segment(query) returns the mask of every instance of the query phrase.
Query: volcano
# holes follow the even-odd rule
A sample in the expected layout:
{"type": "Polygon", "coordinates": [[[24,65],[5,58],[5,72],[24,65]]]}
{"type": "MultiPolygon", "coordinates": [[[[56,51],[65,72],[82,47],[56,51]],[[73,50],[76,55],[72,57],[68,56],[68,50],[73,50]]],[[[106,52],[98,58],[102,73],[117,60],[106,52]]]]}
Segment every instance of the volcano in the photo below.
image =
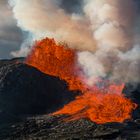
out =
{"type": "Polygon", "coordinates": [[[3,45],[0,58],[14,58],[7,60],[0,60],[0,140],[130,140],[140,140],[140,74],[140,35],[139,28],[140,26],[139,3],[135,0],[70,0],[72,1],[60,0],[6,0],[6,2],[0,2],[2,11],[0,15],[1,22],[0,27],[1,31],[0,36],[0,44],[3,45]]]}
{"type": "MultiPolygon", "coordinates": [[[[89,119],[81,118],[76,120],[68,121],[63,121],[69,119],[69,115],[54,115],[56,116],[50,114],[62,108],[63,106],[68,104],[81,94],[79,91],[70,91],[68,87],[66,82],[55,77],[43,73],[37,69],[24,63],[24,58],[16,58],[18,59],[6,60],[0,61],[0,96],[0,120],[1,124],[0,129],[0,139],[13,139],[17,140],[22,139],[49,139],[47,140],[56,139],[119,139],[140,139],[139,134],[140,130],[139,123],[140,123],[139,118],[139,107],[133,113],[133,117],[130,121],[125,121],[122,123],[114,123],[112,122],[104,124],[97,124],[89,119]]],[[[139,94],[139,87],[135,91],[131,91],[126,87],[124,92],[130,96],[128,97],[138,104],[140,99],[139,94]],[[134,94],[130,94],[133,92],[134,94]]]]}
{"type": "Polygon", "coordinates": [[[1,102],[0,107],[2,111],[5,110],[10,113],[14,113],[15,115],[19,115],[49,113],[53,111],[51,110],[55,110],[61,106],[62,106],[70,101],[72,101],[77,94],[78,96],[78,92],[70,92],[67,87],[66,83],[58,78],[51,76],[45,74],[32,67],[22,63],[18,60],[12,59],[14,60],[4,62],[4,64],[1,64],[0,73],[0,96],[0,100],[1,102]],[[47,90],[48,94],[46,92],[47,90]]]}
{"type": "Polygon", "coordinates": [[[127,98],[125,97],[123,93],[124,85],[123,83],[119,84],[113,83],[108,82],[107,80],[97,79],[97,84],[92,85],[92,87],[85,83],[86,79],[86,78],[82,71],[81,67],[78,64],[76,52],[76,50],[71,49],[67,48],[67,46],[61,44],[57,44],[54,39],[51,39],[47,38],[40,41],[36,42],[32,52],[31,53],[27,58],[28,59],[24,62],[40,70],[44,73],[58,77],[61,79],[66,81],[68,85],[70,91],[74,91],[77,90],[84,94],[78,97],[71,103],[67,105],[61,110],[53,114],[67,114],[71,116],[73,121],[74,120],[82,118],[87,118],[97,123],[118,122],[123,122],[124,120],[131,119],[131,112],[138,106],[132,102],[127,98]],[[101,84],[105,84],[104,87],[100,86],[101,84]]]}
{"type": "MultiPolygon", "coordinates": [[[[0,131],[0,139],[52,139],[119,139],[125,139],[129,138],[136,139],[140,138],[138,134],[140,131],[139,122],[140,124],[140,113],[139,109],[140,99],[139,93],[140,93],[139,86],[133,90],[130,88],[131,84],[107,84],[107,86],[101,87],[96,85],[91,88],[84,84],[85,77],[82,74],[80,67],[75,65],[76,59],[75,51],[67,48],[61,44],[56,44],[54,40],[46,38],[44,40],[37,42],[33,48],[33,50],[27,58],[17,58],[10,60],[0,60],[0,120],[1,124],[0,131]],[[77,73],[81,73],[78,76],[77,73]]],[[[105,83],[102,80],[98,83],[105,83]]]]}

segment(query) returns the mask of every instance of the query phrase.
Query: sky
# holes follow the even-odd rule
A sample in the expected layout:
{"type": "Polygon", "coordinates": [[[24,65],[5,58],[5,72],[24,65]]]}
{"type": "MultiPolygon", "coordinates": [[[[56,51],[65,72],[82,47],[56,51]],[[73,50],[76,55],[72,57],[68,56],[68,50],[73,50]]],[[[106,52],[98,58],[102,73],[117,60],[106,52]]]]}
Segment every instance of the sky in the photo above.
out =
{"type": "MultiPolygon", "coordinates": [[[[24,37],[26,34],[27,33],[23,33],[19,27],[17,27],[17,25],[16,20],[15,20],[13,15],[12,10],[8,3],[8,0],[0,0],[0,59],[6,59],[11,58],[13,57],[11,53],[12,52],[20,49],[20,47],[24,39],[24,37]]],[[[70,1],[66,0],[62,0],[62,2],[60,6],[61,7],[67,11],[68,13],[73,11],[76,8],[73,6],[77,6],[77,9],[81,10],[80,9],[80,4],[79,0],[72,0],[70,1]]]]}
{"type": "MultiPolygon", "coordinates": [[[[19,50],[22,43],[26,35],[26,33],[22,31],[21,30],[17,25],[16,20],[15,20],[13,15],[12,10],[8,3],[8,0],[0,0],[0,59],[3,59],[12,58],[11,52],[18,50],[19,50]]],[[[76,10],[76,12],[81,12],[81,1],[83,0],[61,0],[60,6],[62,8],[67,12],[70,13],[76,10]]],[[[137,4],[138,13],[140,13],[140,0],[134,0],[137,4]]]]}
{"type": "Polygon", "coordinates": [[[13,56],[10,55],[11,51],[13,51],[17,50],[22,42],[22,32],[16,25],[16,20],[14,20],[12,11],[8,4],[7,0],[0,0],[0,58],[3,59],[9,58],[13,56]]]}

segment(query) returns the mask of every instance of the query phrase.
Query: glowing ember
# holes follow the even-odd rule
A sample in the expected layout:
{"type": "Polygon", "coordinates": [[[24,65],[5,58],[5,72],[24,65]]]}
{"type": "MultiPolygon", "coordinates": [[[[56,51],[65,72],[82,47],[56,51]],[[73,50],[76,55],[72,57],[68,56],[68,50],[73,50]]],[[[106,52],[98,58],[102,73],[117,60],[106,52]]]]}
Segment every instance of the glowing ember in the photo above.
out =
{"type": "Polygon", "coordinates": [[[70,91],[71,90],[79,90],[84,94],[80,96],[79,96],[72,102],[66,105],[60,110],[54,113],[53,115],[60,114],[66,114],[70,116],[66,121],[69,121],[78,119],[83,118],[87,118],[97,123],[116,122],[122,122],[127,119],[131,119],[131,112],[136,108],[136,104],[135,104],[124,96],[122,93],[123,87],[124,89],[124,84],[119,85],[113,84],[109,84],[109,85],[102,88],[96,85],[95,85],[91,88],[90,86],[90,88],[82,82],[84,78],[80,69],[76,64],[77,60],[77,57],[74,50],[69,49],[62,45],[57,45],[53,39],[49,39],[47,38],[43,40],[36,42],[32,52],[31,53],[28,57],[26,61],[26,63],[35,67],[47,74],[59,77],[59,78],[64,80],[68,83],[70,91]]]}

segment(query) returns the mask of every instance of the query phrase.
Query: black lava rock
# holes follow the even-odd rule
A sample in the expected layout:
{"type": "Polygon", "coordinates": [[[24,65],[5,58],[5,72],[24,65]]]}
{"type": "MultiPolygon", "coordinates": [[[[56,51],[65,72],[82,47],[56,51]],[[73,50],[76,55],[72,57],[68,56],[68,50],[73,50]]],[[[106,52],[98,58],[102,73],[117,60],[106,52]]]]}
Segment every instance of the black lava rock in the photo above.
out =
{"type": "Polygon", "coordinates": [[[126,85],[126,86],[124,90],[125,95],[135,103],[138,105],[137,108],[133,113],[133,118],[136,119],[140,118],[140,83],[129,83],[127,84],[126,85]]]}
{"type": "Polygon", "coordinates": [[[0,139],[9,140],[139,140],[140,138],[140,125],[139,121],[123,123],[124,124],[118,123],[110,123],[97,125],[89,120],[83,119],[70,122],[65,122],[62,120],[68,116],[39,116],[37,117],[29,118],[25,121],[17,124],[12,124],[4,128],[0,128],[0,139]]]}
{"type": "MultiPolygon", "coordinates": [[[[59,79],[59,78],[47,75],[34,68],[23,63],[24,58],[16,59],[0,61],[0,140],[140,140],[140,122],[139,107],[134,114],[135,120],[130,121],[126,121],[123,123],[118,123],[96,124],[88,120],[84,119],[68,122],[64,121],[68,116],[61,115],[57,116],[52,116],[47,114],[57,110],[67,103],[73,100],[80,93],[69,91],[66,82],[59,79]]],[[[138,104],[140,104],[140,87],[136,88],[132,91],[128,84],[124,91],[126,95],[138,104]]]]}
{"type": "Polygon", "coordinates": [[[67,86],[65,82],[56,77],[51,76],[47,75],[32,67],[17,61],[11,62],[8,63],[6,60],[6,63],[1,64],[0,71],[0,111],[5,113],[17,115],[34,115],[38,114],[49,113],[54,111],[61,107],[65,104],[74,99],[75,97],[78,93],[69,91],[67,86]]]}

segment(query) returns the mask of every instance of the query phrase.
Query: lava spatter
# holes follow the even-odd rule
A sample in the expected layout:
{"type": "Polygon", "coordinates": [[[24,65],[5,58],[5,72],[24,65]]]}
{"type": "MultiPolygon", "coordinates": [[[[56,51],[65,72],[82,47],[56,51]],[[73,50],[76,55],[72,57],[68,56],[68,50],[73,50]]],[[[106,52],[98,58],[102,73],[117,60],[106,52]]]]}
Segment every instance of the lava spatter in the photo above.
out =
{"type": "Polygon", "coordinates": [[[109,86],[107,86],[105,90],[102,89],[96,85],[92,85],[94,86],[89,88],[87,84],[83,82],[86,77],[82,74],[81,69],[77,63],[77,59],[76,50],[73,50],[55,42],[54,39],[49,39],[47,38],[40,41],[37,41],[34,46],[33,49],[27,58],[26,61],[27,64],[32,66],[47,74],[58,77],[61,79],[66,81],[70,90],[77,90],[81,91],[82,95],[78,96],[75,100],[70,103],[66,105],[61,109],[54,113],[53,114],[53,115],[60,114],[66,114],[70,116],[67,120],[67,121],[80,119],[81,118],[85,118],[89,119],[94,122],[101,124],[101,123],[114,122],[122,122],[127,119],[131,119],[131,114],[133,110],[138,106],[130,100],[131,99],[126,98],[122,92],[122,91],[124,87],[124,83],[117,85],[119,84],[109,84],[109,86]]]}

